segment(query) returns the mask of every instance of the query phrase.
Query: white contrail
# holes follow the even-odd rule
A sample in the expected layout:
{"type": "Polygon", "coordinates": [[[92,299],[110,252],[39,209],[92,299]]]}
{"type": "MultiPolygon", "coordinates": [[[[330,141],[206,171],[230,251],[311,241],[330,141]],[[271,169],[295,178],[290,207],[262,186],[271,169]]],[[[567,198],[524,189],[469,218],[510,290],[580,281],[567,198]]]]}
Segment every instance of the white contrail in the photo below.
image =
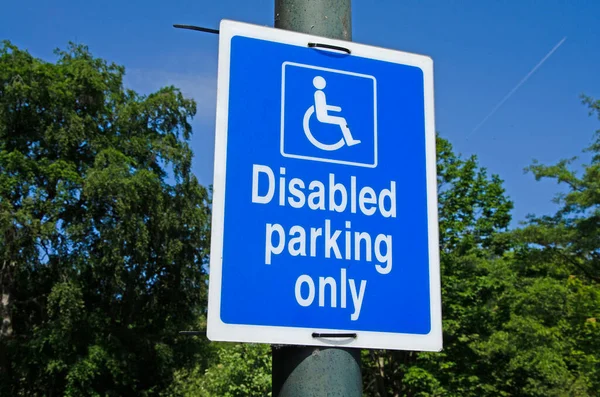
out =
{"type": "Polygon", "coordinates": [[[497,110],[527,81],[535,72],[538,68],[542,66],[545,61],[561,46],[568,37],[565,36],[542,58],[524,78],[520,80],[518,84],[493,108],[490,112],[471,132],[467,137],[468,137],[479,129],[490,117],[494,115],[497,110]]]}

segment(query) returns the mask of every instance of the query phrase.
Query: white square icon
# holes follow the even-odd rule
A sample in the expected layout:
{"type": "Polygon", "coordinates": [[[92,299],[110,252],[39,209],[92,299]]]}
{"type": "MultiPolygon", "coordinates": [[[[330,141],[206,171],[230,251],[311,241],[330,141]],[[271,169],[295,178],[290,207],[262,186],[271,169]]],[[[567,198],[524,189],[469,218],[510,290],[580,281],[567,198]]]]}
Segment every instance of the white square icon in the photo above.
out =
{"type": "Polygon", "coordinates": [[[376,80],[374,76],[358,73],[290,62],[283,62],[282,67],[281,119],[281,139],[280,146],[282,156],[292,158],[373,168],[377,166],[377,99],[376,80]]]}

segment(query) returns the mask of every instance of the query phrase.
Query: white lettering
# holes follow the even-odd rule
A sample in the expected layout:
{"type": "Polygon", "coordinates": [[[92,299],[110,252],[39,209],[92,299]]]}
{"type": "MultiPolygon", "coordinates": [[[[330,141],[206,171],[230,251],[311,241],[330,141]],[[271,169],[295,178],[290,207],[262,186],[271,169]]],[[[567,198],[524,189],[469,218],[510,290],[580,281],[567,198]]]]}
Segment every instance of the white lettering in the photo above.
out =
{"type": "Polygon", "coordinates": [[[311,228],[311,233],[310,250],[310,254],[311,258],[316,256],[316,252],[317,238],[322,235],[322,228],[311,228]]]}
{"type": "Polygon", "coordinates": [[[278,202],[280,206],[289,206],[299,209],[303,208],[307,205],[312,210],[327,210],[340,213],[347,211],[354,214],[360,211],[363,215],[372,216],[378,211],[384,218],[393,218],[397,217],[396,198],[396,181],[390,181],[389,188],[383,188],[378,192],[371,186],[358,187],[357,176],[350,176],[341,182],[334,173],[329,173],[327,185],[320,181],[314,180],[309,182],[297,177],[291,178],[287,183],[285,167],[279,167],[279,177],[275,178],[273,171],[269,166],[253,164],[252,178],[252,203],[266,204],[271,202],[276,191],[278,192],[278,202]]]}
{"type": "Polygon", "coordinates": [[[308,201],[309,208],[312,210],[325,210],[325,188],[324,184],[318,181],[312,181],[309,186],[309,190],[312,192],[309,194],[308,201]],[[316,199],[319,201],[315,202],[315,200],[316,199]],[[318,189],[315,191],[313,190],[318,189]]]}
{"type": "Polygon", "coordinates": [[[371,237],[368,233],[364,232],[355,232],[355,260],[361,260],[361,248],[360,244],[361,240],[365,242],[365,253],[366,259],[369,263],[372,259],[372,254],[371,237]]]}
{"type": "Polygon", "coordinates": [[[333,277],[329,277],[325,278],[320,276],[319,281],[319,306],[324,308],[325,302],[325,286],[328,285],[330,286],[331,306],[333,308],[337,307],[337,300],[336,302],[337,294],[336,282],[333,277]]]}
{"type": "Polygon", "coordinates": [[[279,205],[284,207],[285,203],[285,171],[286,171],[284,167],[280,167],[280,171],[279,198],[279,205]]]}
{"type": "Polygon", "coordinates": [[[395,181],[391,181],[391,185],[390,189],[384,189],[380,192],[379,199],[379,207],[381,214],[385,217],[391,217],[396,218],[396,185],[395,181]],[[387,196],[389,199],[390,205],[389,209],[386,209],[385,204],[385,199],[387,196]]]}
{"type": "Polygon", "coordinates": [[[297,255],[306,256],[306,233],[303,227],[297,226],[293,226],[290,230],[289,234],[291,238],[288,244],[288,249],[289,253],[293,256],[299,256],[297,255]]]}
{"type": "Polygon", "coordinates": [[[342,258],[339,247],[337,243],[337,238],[340,236],[341,232],[340,230],[336,230],[332,236],[331,229],[330,220],[325,220],[325,257],[329,259],[331,255],[330,253],[332,249],[337,260],[342,258]]]}
{"type": "Polygon", "coordinates": [[[282,226],[278,224],[266,224],[265,254],[265,264],[270,265],[271,263],[271,255],[273,254],[277,255],[281,254],[285,246],[285,234],[284,230],[282,226]],[[273,232],[276,232],[278,236],[278,242],[277,246],[273,246],[273,232]]]}
{"type": "Polygon", "coordinates": [[[329,176],[329,209],[333,211],[339,212],[343,212],[347,205],[347,193],[346,189],[342,183],[335,183],[335,175],[331,173],[329,176]],[[341,202],[338,204],[335,199],[336,197],[336,192],[339,192],[341,197],[341,202]]]}
{"type": "Polygon", "coordinates": [[[351,213],[356,213],[356,178],[355,176],[351,176],[351,194],[350,192],[351,200],[351,213]]]}
{"type": "MultiPolygon", "coordinates": [[[[350,229],[345,231],[345,259],[349,261],[352,257],[351,244],[351,233],[350,229]]],[[[345,222],[346,229],[349,229],[351,228],[351,224],[350,220],[345,222]]]]}
{"type": "Polygon", "coordinates": [[[295,286],[295,297],[297,301],[301,306],[305,307],[309,306],[313,303],[315,295],[315,286],[313,281],[311,277],[307,275],[301,275],[297,280],[295,286]],[[301,292],[302,286],[305,282],[308,286],[308,290],[309,292],[307,298],[303,298],[301,292]]]}
{"type": "Polygon", "coordinates": [[[381,274],[387,274],[391,272],[393,267],[393,241],[391,235],[380,234],[373,238],[368,232],[351,231],[351,221],[345,221],[345,229],[338,230],[333,227],[331,220],[326,219],[324,227],[306,229],[298,225],[292,226],[289,230],[278,224],[266,223],[265,246],[265,264],[270,265],[274,256],[282,254],[286,250],[291,257],[304,256],[317,257],[317,253],[326,258],[349,261],[351,260],[371,262],[376,259],[375,269],[381,274]]]}
{"type": "MultiPolygon", "coordinates": [[[[336,308],[338,304],[337,296],[338,292],[338,283],[334,277],[319,277],[319,288],[316,292],[315,283],[311,277],[307,275],[302,275],[296,280],[295,287],[295,296],[296,300],[301,306],[306,307],[312,305],[315,300],[316,293],[318,293],[318,306],[336,308]],[[303,286],[305,283],[308,288],[308,294],[303,294],[303,286]],[[326,290],[329,286],[329,291],[326,290]]],[[[365,295],[367,280],[361,280],[358,289],[356,280],[347,278],[347,270],[343,268],[340,271],[340,281],[339,285],[340,297],[340,306],[343,310],[347,308],[347,287],[349,287],[352,300],[353,310],[350,316],[352,321],[357,321],[360,315],[365,295]]]]}
{"type": "Polygon", "coordinates": [[[375,204],[377,203],[375,191],[370,187],[367,186],[361,189],[359,196],[359,206],[361,210],[364,214],[369,216],[373,215],[376,211],[376,207],[374,206],[367,208],[366,204],[375,204]]]}
{"type": "Polygon", "coordinates": [[[273,197],[275,188],[274,177],[273,171],[269,167],[260,165],[253,164],[253,168],[252,191],[252,203],[266,204],[270,202],[273,197]],[[269,183],[268,188],[266,195],[262,196],[259,195],[259,172],[267,175],[269,183]]]}
{"type": "Polygon", "coordinates": [[[341,297],[340,302],[341,300],[341,308],[346,308],[346,297],[347,293],[346,288],[346,269],[342,268],[341,270],[341,274],[340,291],[341,297]]]}
{"type": "Polygon", "coordinates": [[[382,264],[386,264],[386,266],[382,266],[378,264],[375,266],[377,271],[381,274],[388,274],[392,269],[392,235],[386,235],[380,234],[376,237],[374,246],[376,258],[382,264]],[[381,252],[381,246],[383,242],[385,241],[386,251],[384,256],[381,252]]]}
{"type": "Polygon", "coordinates": [[[305,186],[303,181],[298,178],[293,178],[290,182],[290,187],[289,185],[290,194],[294,197],[288,197],[288,201],[291,206],[295,208],[302,208],[305,203],[305,196],[302,190],[305,186]]]}
{"type": "Polygon", "coordinates": [[[366,280],[362,280],[360,284],[360,290],[358,294],[357,294],[355,282],[353,279],[349,279],[349,284],[353,303],[354,307],[354,312],[351,316],[351,321],[355,321],[359,318],[367,282],[366,280]]]}

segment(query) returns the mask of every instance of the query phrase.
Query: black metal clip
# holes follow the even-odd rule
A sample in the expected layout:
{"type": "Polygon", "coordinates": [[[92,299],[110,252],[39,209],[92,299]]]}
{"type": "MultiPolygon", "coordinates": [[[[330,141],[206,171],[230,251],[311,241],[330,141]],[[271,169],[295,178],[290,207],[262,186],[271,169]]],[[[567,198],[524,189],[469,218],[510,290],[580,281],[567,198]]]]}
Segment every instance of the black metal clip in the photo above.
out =
{"type": "Polygon", "coordinates": [[[347,48],[339,46],[327,44],[309,42],[307,47],[316,48],[322,48],[340,51],[349,54],[351,54],[351,50],[347,48]]]}
{"type": "Polygon", "coordinates": [[[217,29],[206,28],[197,26],[190,25],[174,24],[173,27],[182,29],[186,29],[199,31],[209,33],[215,34],[219,34],[219,30],[217,29]]]}
{"type": "Polygon", "coordinates": [[[354,333],[321,333],[313,332],[312,335],[313,338],[352,338],[356,339],[358,334],[354,333]]]}

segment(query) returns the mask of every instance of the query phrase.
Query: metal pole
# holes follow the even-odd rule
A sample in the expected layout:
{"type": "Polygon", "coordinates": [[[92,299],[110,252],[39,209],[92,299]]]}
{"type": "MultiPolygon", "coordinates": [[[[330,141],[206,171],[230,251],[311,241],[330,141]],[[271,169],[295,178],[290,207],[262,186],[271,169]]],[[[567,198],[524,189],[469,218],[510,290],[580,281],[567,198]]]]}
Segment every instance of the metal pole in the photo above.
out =
{"type": "Polygon", "coordinates": [[[314,34],[320,36],[351,41],[352,37],[351,14],[351,0],[275,0],[275,27],[277,28],[305,33],[314,34]]]}
{"type": "MultiPolygon", "coordinates": [[[[272,346],[272,367],[273,397],[294,397],[331,396],[362,397],[362,381],[359,349],[331,348],[295,346],[272,346]]],[[[352,36],[351,19],[351,0],[275,0],[275,27],[320,36],[351,41],[352,36]]]]}

